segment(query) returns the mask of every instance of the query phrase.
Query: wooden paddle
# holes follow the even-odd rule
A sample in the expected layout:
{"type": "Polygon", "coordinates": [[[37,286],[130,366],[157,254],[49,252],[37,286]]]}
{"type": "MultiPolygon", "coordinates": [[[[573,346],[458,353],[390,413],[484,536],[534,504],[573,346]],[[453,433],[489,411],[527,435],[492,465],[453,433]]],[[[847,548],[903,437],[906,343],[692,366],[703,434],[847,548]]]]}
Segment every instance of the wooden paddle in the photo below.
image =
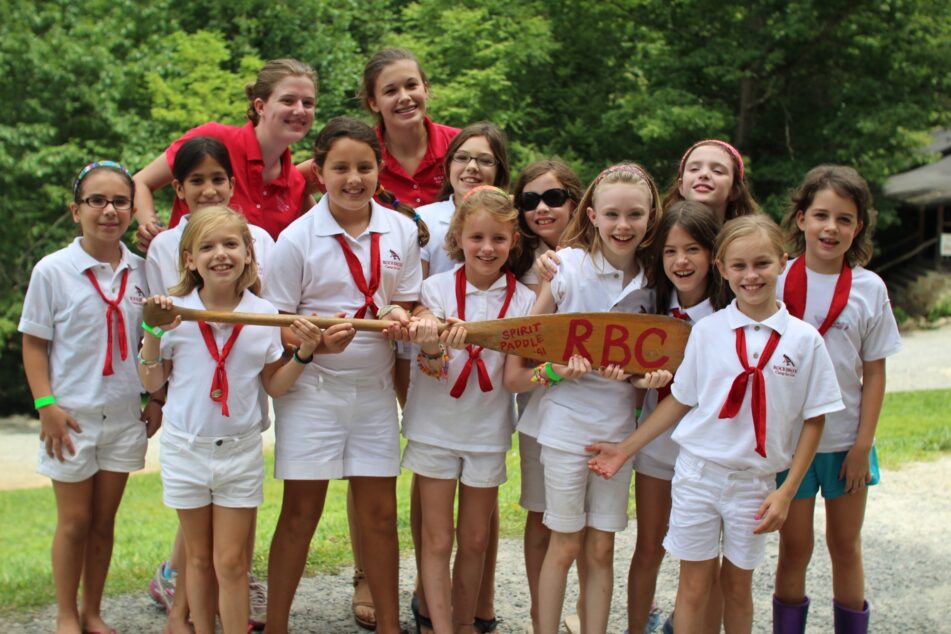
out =
{"type": "MultiPolygon", "coordinates": [[[[690,328],[684,321],[659,315],[620,313],[558,313],[465,323],[467,334],[466,342],[486,348],[535,360],[563,363],[574,354],[579,354],[589,359],[596,368],[612,364],[621,365],[629,372],[639,374],[660,369],[674,371],[682,360],[690,328]]],[[[144,318],[147,323],[157,325],[171,322],[177,315],[184,320],[271,326],[289,326],[295,319],[303,318],[323,328],[342,323],[350,323],[356,330],[382,332],[391,322],[376,320],[198,310],[174,306],[167,311],[149,299],[144,308],[144,318]]],[[[442,324],[440,331],[449,326],[442,324]]]]}

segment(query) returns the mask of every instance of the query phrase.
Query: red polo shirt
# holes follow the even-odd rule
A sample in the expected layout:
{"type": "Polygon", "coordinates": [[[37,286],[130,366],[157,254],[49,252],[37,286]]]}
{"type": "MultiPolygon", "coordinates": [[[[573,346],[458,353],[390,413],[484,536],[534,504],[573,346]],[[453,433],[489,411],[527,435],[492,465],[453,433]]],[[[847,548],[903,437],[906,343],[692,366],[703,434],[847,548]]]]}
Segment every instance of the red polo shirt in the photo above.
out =
{"type": "Polygon", "coordinates": [[[384,188],[395,194],[400,201],[415,207],[435,202],[446,178],[443,168],[443,161],[450,142],[459,132],[458,128],[435,123],[425,116],[428,141],[428,146],[424,157],[412,176],[408,175],[396,159],[391,156],[384,142],[382,128],[378,126],[375,130],[382,149],[384,165],[380,173],[380,180],[384,188]]]}
{"type": "MultiPolygon", "coordinates": [[[[302,203],[306,195],[306,181],[292,162],[290,150],[286,149],[281,159],[281,174],[267,185],[263,181],[264,164],[253,123],[249,121],[244,127],[237,127],[211,122],[195,127],[171,144],[166,151],[166,158],[171,170],[178,150],[182,143],[190,138],[198,136],[210,136],[218,139],[227,147],[234,171],[235,186],[229,206],[244,215],[250,223],[262,227],[276,240],[280,232],[302,214],[302,203]]],[[[173,228],[188,211],[183,200],[175,198],[169,225],[173,228]]]]}

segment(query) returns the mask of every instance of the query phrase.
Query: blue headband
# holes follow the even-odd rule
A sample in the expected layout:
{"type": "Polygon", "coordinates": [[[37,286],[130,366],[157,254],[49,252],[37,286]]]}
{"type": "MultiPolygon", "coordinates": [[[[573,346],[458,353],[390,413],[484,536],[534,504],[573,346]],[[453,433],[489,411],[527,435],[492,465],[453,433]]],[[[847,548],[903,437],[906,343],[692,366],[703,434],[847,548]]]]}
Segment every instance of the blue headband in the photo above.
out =
{"type": "Polygon", "coordinates": [[[92,162],[83,167],[73,184],[73,192],[74,196],[78,195],[82,183],[85,177],[92,171],[99,168],[108,168],[120,172],[132,180],[132,176],[126,168],[117,162],[109,160],[98,161],[92,162]]]}

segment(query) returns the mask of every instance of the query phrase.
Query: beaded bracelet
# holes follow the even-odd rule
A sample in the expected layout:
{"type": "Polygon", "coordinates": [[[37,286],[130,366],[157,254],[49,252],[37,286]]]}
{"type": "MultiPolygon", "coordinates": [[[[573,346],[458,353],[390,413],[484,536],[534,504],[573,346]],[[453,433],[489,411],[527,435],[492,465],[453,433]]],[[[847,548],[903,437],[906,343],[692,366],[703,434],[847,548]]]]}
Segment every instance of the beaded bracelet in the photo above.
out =
{"type": "Polygon", "coordinates": [[[429,355],[420,351],[417,356],[417,363],[420,371],[425,374],[441,382],[446,380],[448,376],[449,355],[447,350],[440,343],[440,350],[438,354],[434,355],[429,355]],[[433,361],[442,359],[441,367],[437,370],[431,366],[429,361],[433,361]]]}
{"type": "Polygon", "coordinates": [[[538,383],[544,387],[550,387],[558,384],[563,378],[555,372],[550,361],[537,366],[533,369],[530,381],[534,383],[538,383]]]}
{"type": "Polygon", "coordinates": [[[137,353],[136,358],[140,365],[147,367],[155,366],[161,362],[161,358],[160,356],[153,360],[148,360],[142,357],[141,350],[137,353]]]}

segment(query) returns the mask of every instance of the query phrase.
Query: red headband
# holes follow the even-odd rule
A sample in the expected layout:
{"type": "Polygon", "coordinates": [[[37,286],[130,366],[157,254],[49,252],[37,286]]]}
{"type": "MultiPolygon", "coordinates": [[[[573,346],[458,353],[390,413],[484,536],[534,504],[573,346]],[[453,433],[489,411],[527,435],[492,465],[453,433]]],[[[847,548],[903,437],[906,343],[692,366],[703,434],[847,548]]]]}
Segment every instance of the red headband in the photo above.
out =
{"type": "Polygon", "coordinates": [[[680,162],[678,173],[678,179],[682,178],[684,171],[686,161],[689,156],[697,147],[708,144],[717,146],[723,149],[729,153],[735,161],[738,166],[739,174],[739,179],[741,182],[745,181],[745,167],[743,159],[741,155],[737,149],[729,143],[716,139],[706,139],[697,142],[690,147],[684,154],[680,162]]]}

